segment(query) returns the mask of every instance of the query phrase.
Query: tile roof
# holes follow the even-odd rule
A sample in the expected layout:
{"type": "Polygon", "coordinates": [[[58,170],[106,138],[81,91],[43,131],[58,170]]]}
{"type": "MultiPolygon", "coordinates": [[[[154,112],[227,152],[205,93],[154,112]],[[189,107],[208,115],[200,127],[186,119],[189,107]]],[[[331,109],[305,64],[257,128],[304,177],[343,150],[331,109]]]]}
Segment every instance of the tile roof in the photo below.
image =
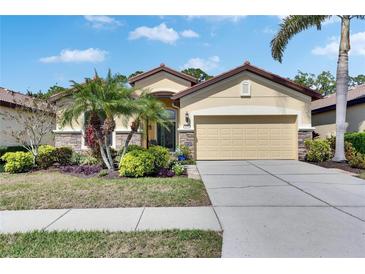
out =
{"type": "Polygon", "coordinates": [[[248,71],[255,74],[265,78],[274,82],[292,89],[309,96],[312,97],[312,100],[316,100],[322,98],[322,95],[315,91],[309,88],[294,82],[288,79],[272,73],[264,70],[255,66],[251,65],[249,61],[245,61],[244,64],[214,77],[206,81],[202,82],[184,90],[177,93],[171,99],[175,100],[197,91],[233,76],[244,71],[248,71]]]}
{"type": "MultiPolygon", "coordinates": [[[[1,87],[0,88],[0,105],[8,106],[9,107],[13,107],[20,106],[30,108],[34,108],[35,106],[34,98],[30,96],[11,90],[1,87]]],[[[42,103],[44,102],[38,103],[37,101],[37,107],[42,110],[42,107],[47,108],[47,104],[46,102],[42,103]]]]}
{"type": "MultiPolygon", "coordinates": [[[[334,110],[336,103],[336,93],[335,93],[318,100],[317,100],[311,103],[311,107],[312,111],[317,111],[323,108],[328,108],[333,107],[334,110]]],[[[365,84],[363,84],[349,90],[347,96],[347,101],[348,103],[352,102],[356,102],[353,100],[361,100],[359,99],[365,100],[365,84]]]]}

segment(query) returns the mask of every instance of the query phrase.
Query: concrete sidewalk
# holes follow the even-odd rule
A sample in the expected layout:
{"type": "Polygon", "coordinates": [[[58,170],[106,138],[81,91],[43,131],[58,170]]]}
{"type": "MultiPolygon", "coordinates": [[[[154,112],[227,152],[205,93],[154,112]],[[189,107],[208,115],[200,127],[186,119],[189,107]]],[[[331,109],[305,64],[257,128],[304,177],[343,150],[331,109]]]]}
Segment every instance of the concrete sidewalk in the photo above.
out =
{"type": "Polygon", "coordinates": [[[144,207],[139,208],[106,208],[84,209],[57,209],[35,210],[0,211],[0,233],[5,233],[26,232],[34,230],[58,231],[65,230],[84,230],[131,231],[154,230],[177,229],[196,229],[221,231],[222,229],[212,207],[144,207]]]}

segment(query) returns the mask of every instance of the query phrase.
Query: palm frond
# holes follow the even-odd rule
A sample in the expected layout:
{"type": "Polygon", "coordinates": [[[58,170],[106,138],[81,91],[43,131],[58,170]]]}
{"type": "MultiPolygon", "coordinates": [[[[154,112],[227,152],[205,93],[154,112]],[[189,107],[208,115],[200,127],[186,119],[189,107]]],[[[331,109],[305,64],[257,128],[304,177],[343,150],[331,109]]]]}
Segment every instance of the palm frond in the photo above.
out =
{"type": "Polygon", "coordinates": [[[321,24],[327,19],[332,16],[322,15],[318,15],[320,16],[314,15],[305,16],[297,15],[293,15],[285,17],[280,25],[280,29],[271,42],[271,49],[272,57],[280,62],[282,62],[283,53],[290,39],[298,33],[311,27],[316,27],[318,30],[321,29],[321,24]]]}

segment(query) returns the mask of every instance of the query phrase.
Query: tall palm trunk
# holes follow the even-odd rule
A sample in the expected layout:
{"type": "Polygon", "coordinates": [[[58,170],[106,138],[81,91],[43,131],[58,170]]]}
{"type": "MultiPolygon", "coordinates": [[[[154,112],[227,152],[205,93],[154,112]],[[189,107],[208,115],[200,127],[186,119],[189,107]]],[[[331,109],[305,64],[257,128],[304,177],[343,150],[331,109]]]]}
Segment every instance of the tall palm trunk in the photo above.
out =
{"type": "Polygon", "coordinates": [[[335,154],[333,158],[333,161],[341,162],[346,160],[345,156],[344,145],[344,134],[346,130],[346,110],[347,102],[348,80],[348,55],[350,48],[350,16],[343,16],[341,23],[341,35],[339,49],[339,54],[337,66],[336,81],[336,143],[335,154]]]}
{"type": "Polygon", "coordinates": [[[122,160],[123,158],[126,153],[130,142],[134,134],[138,131],[139,125],[140,123],[138,117],[133,123],[132,121],[131,130],[128,135],[125,141],[124,147],[123,150],[121,157],[122,160]]]}
{"type": "Polygon", "coordinates": [[[103,128],[104,142],[105,149],[106,153],[106,156],[110,166],[111,171],[112,170],[114,170],[114,165],[110,149],[110,145],[108,141],[110,135],[110,133],[111,135],[115,128],[115,122],[113,118],[114,117],[107,117],[104,122],[103,128]]]}

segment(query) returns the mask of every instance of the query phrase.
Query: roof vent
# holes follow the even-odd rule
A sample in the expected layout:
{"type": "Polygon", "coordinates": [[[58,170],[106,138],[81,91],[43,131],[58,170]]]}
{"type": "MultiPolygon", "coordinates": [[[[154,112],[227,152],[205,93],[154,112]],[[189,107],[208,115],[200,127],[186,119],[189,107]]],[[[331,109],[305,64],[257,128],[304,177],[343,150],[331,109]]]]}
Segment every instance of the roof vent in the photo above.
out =
{"type": "Polygon", "coordinates": [[[241,82],[241,88],[240,93],[241,97],[250,97],[251,95],[251,84],[249,80],[245,80],[241,82]]]}

